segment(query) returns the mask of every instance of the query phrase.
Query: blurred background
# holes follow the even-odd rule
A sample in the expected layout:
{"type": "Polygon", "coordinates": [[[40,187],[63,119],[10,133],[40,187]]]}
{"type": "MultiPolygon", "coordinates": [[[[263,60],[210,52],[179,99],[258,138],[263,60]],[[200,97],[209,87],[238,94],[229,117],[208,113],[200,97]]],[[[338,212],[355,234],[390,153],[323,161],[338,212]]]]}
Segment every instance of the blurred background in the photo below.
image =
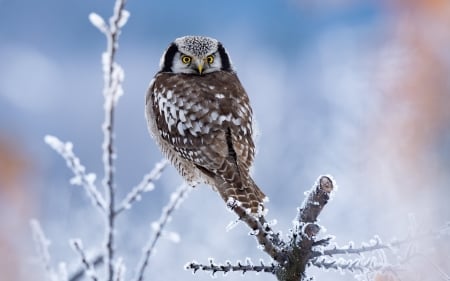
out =
{"type": "MultiPolygon", "coordinates": [[[[222,1],[129,1],[127,6],[131,16],[121,35],[118,61],[125,69],[124,95],[118,104],[116,129],[117,159],[116,175],[118,196],[124,196],[162,156],[147,131],[144,110],[145,93],[149,82],[157,70],[161,54],[172,40],[183,35],[206,35],[219,39],[229,51],[239,76],[251,99],[258,130],[257,140],[258,152],[254,166],[254,179],[270,198],[268,218],[278,220],[275,228],[287,232],[306,191],[320,174],[332,174],[340,188],[320,216],[320,222],[340,245],[353,241],[358,245],[378,234],[384,241],[411,235],[409,217],[413,214],[419,230],[436,230],[450,220],[450,112],[450,1],[444,0],[375,1],[338,0],[222,1]]],[[[50,251],[54,267],[63,260],[71,270],[79,265],[78,257],[69,247],[68,238],[81,238],[89,255],[96,254],[103,239],[103,221],[81,188],[68,184],[72,175],[61,158],[43,142],[44,135],[51,134],[74,144],[74,150],[89,172],[96,172],[98,180],[103,177],[101,154],[103,112],[101,54],[105,48],[105,38],[88,22],[88,13],[95,12],[106,18],[112,14],[113,0],[42,1],[0,0],[0,268],[3,280],[45,280],[33,246],[29,224],[31,218],[38,218],[51,242],[50,251]]],[[[182,269],[186,263],[195,260],[206,264],[210,256],[218,262],[242,260],[249,256],[255,262],[269,257],[258,249],[246,226],[240,225],[226,233],[225,228],[234,218],[217,194],[208,187],[202,186],[193,190],[175,214],[167,230],[180,233],[181,241],[176,244],[164,239],[159,242],[146,275],[153,280],[210,280],[210,274],[199,272],[195,275],[182,269]]],[[[131,277],[143,247],[151,234],[150,223],[157,220],[170,195],[182,181],[173,168],[168,168],[154,189],[118,219],[118,253],[125,261],[131,277]]],[[[427,262],[419,262],[404,280],[443,280],[438,268],[450,275],[448,238],[422,248],[427,262]]],[[[354,276],[310,268],[307,272],[320,280],[354,280],[354,276]]],[[[225,277],[218,275],[218,280],[274,280],[272,276],[232,273],[225,277]]],[[[397,280],[379,275],[376,280],[397,280]]]]}

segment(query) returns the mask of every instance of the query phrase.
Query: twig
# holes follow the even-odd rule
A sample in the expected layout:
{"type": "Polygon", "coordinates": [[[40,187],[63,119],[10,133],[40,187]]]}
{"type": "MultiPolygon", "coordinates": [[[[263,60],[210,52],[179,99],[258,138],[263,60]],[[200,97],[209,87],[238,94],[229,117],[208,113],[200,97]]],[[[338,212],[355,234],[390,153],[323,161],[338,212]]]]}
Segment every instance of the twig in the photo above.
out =
{"type": "Polygon", "coordinates": [[[147,174],[144,177],[141,182],[130,191],[125,197],[119,205],[119,206],[115,212],[116,216],[123,211],[127,209],[137,200],[138,200],[143,193],[153,190],[154,187],[153,182],[159,178],[162,172],[167,166],[170,163],[166,159],[162,159],[160,162],[156,163],[155,167],[147,174]]]}
{"type": "Polygon", "coordinates": [[[450,227],[448,224],[437,230],[432,230],[419,234],[399,240],[395,240],[389,243],[383,243],[379,237],[375,236],[369,243],[363,243],[361,247],[355,247],[351,244],[345,247],[335,247],[331,249],[326,249],[322,251],[314,251],[311,256],[311,258],[314,258],[322,256],[330,256],[346,254],[355,254],[360,255],[365,252],[369,252],[386,249],[391,249],[420,240],[433,237],[450,236],[450,232],[448,232],[450,227]]]}
{"type": "Polygon", "coordinates": [[[44,139],[46,143],[66,160],[66,163],[70,170],[73,172],[74,176],[71,181],[72,184],[83,186],[87,194],[94,206],[96,206],[104,213],[106,204],[104,199],[102,195],[98,192],[97,188],[94,183],[96,176],[92,173],[88,174],[85,172],[85,168],[80,162],[79,158],[74,155],[73,151],[73,147],[72,143],[68,142],[63,142],[56,137],[50,135],[46,135],[44,139]]]}
{"type": "Polygon", "coordinates": [[[37,253],[45,269],[46,275],[47,273],[47,278],[51,281],[58,281],[58,277],[50,263],[50,255],[48,249],[50,242],[46,237],[40,225],[39,221],[34,219],[30,221],[33,238],[37,253]]]}
{"type": "Polygon", "coordinates": [[[227,202],[227,206],[236,213],[239,219],[247,224],[252,230],[254,235],[258,242],[263,248],[264,251],[276,261],[282,265],[286,260],[286,256],[273,242],[270,238],[274,236],[274,231],[273,233],[266,222],[264,226],[261,222],[266,220],[262,218],[260,219],[251,214],[244,208],[234,199],[230,198],[231,199],[227,202]]]}
{"type": "Polygon", "coordinates": [[[84,251],[81,241],[77,239],[74,239],[70,241],[70,243],[75,251],[79,254],[81,261],[85,269],[85,271],[86,275],[90,277],[93,281],[98,281],[98,278],[94,267],[88,260],[84,251]]]}
{"type": "Polygon", "coordinates": [[[219,272],[223,272],[224,275],[230,272],[242,272],[243,275],[247,272],[263,272],[270,273],[274,274],[279,266],[271,262],[270,265],[265,265],[261,259],[260,265],[253,265],[250,259],[246,259],[246,263],[242,264],[239,260],[234,266],[230,261],[226,261],[225,264],[218,264],[214,263],[213,259],[209,259],[209,265],[200,264],[194,261],[190,263],[188,263],[185,267],[186,270],[192,270],[195,274],[198,270],[207,271],[211,271],[211,275],[215,276],[215,273],[219,272]]]}
{"type": "Polygon", "coordinates": [[[103,152],[104,177],[102,182],[105,190],[107,206],[106,223],[106,261],[106,281],[113,281],[114,269],[114,240],[115,206],[114,167],[115,152],[114,145],[114,126],[115,106],[119,98],[123,93],[122,84],[124,77],[123,69],[115,62],[115,58],[118,47],[118,40],[121,29],[128,19],[129,13],[124,9],[126,0],[116,0],[113,13],[109,21],[109,26],[107,26],[102,18],[98,15],[93,13],[89,17],[92,23],[106,36],[107,42],[107,47],[102,56],[102,60],[104,77],[104,85],[103,92],[105,101],[104,106],[104,110],[105,118],[102,126],[104,138],[102,146],[103,152]]]}
{"type": "Polygon", "coordinates": [[[359,259],[352,260],[338,259],[333,259],[323,257],[319,258],[311,259],[311,263],[315,266],[321,268],[339,270],[341,271],[346,270],[351,272],[355,272],[360,271],[358,272],[376,271],[386,267],[381,264],[377,264],[376,259],[372,258],[367,259],[363,260],[359,259]]]}
{"type": "MultiPolygon", "coordinates": [[[[85,274],[85,269],[86,268],[82,267],[78,269],[68,278],[68,281],[79,281],[85,274]]],[[[100,266],[104,261],[104,257],[101,253],[94,258],[92,260],[90,263],[94,268],[100,266]]]]}
{"type": "Polygon", "coordinates": [[[132,280],[140,281],[144,281],[144,272],[148,265],[149,259],[154,249],[157,242],[161,237],[163,233],[164,228],[168,222],[170,217],[174,210],[176,210],[185,197],[186,193],[190,190],[190,186],[186,184],[182,184],[172,195],[170,200],[168,204],[163,208],[162,213],[159,219],[154,228],[155,232],[154,236],[150,240],[147,245],[143,250],[143,254],[141,260],[137,269],[135,278],[132,280]]]}
{"type": "Polygon", "coordinates": [[[121,281],[125,280],[124,278],[126,269],[122,258],[119,258],[116,265],[115,272],[115,277],[114,281],[121,281]]]}

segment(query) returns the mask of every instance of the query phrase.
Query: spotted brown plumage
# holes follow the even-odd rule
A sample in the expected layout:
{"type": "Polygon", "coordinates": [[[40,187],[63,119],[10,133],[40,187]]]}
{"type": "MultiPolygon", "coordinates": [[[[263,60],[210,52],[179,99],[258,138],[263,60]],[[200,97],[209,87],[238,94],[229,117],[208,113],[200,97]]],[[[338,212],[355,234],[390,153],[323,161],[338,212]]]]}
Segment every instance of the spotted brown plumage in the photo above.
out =
{"type": "Polygon", "coordinates": [[[165,155],[187,181],[191,183],[204,182],[214,187],[226,202],[230,197],[241,203],[243,207],[250,209],[252,213],[257,213],[265,197],[264,193],[260,190],[251,177],[249,171],[254,159],[255,151],[252,126],[252,111],[247,95],[231,65],[228,55],[222,45],[215,39],[196,36],[189,36],[176,39],[162,56],[160,70],[151,82],[146,99],[146,114],[150,132],[165,155]],[[189,59],[181,59],[189,55],[189,59]]]}

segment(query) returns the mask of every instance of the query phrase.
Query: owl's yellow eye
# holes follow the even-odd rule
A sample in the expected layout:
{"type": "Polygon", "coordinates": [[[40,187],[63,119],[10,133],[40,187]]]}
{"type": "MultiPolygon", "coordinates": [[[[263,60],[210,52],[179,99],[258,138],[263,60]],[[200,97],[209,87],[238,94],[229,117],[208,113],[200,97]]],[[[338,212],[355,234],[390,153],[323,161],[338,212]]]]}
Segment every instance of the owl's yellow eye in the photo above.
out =
{"type": "Polygon", "coordinates": [[[207,59],[206,57],[208,64],[212,64],[214,61],[214,56],[212,55],[208,55],[210,56],[207,56],[207,59]]]}
{"type": "Polygon", "coordinates": [[[182,63],[187,64],[191,63],[192,59],[190,56],[183,55],[182,57],[181,55],[181,59],[182,63]]]}

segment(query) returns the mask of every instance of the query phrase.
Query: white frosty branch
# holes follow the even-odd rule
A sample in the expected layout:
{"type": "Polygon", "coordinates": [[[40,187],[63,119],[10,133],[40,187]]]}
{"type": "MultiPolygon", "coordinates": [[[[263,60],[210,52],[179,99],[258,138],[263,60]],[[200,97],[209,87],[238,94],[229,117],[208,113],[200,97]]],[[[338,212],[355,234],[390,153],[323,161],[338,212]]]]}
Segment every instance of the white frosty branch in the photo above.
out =
{"type": "MultiPolygon", "coordinates": [[[[178,207],[185,198],[187,193],[190,189],[190,186],[184,183],[172,194],[169,203],[163,208],[162,213],[158,221],[152,224],[152,227],[155,233],[153,237],[149,241],[143,250],[141,260],[137,269],[135,278],[132,280],[140,281],[144,281],[144,274],[145,270],[148,265],[148,262],[157,242],[164,234],[163,230],[167,223],[169,222],[171,215],[178,207]]],[[[178,242],[179,238],[178,235],[172,235],[172,240],[178,242]]]]}
{"type": "Polygon", "coordinates": [[[155,167],[147,174],[143,177],[142,181],[131,190],[125,197],[119,205],[118,209],[115,211],[115,215],[117,215],[123,211],[130,208],[132,204],[136,201],[140,199],[141,195],[146,192],[152,191],[154,188],[153,182],[157,180],[161,175],[163,171],[169,163],[166,159],[162,159],[160,162],[156,163],[155,167]]]}
{"type": "Polygon", "coordinates": [[[377,262],[376,258],[372,257],[373,258],[362,259],[348,260],[341,258],[337,259],[326,257],[319,257],[321,258],[312,259],[311,262],[314,266],[321,268],[328,269],[332,269],[340,271],[360,272],[375,271],[380,270],[386,266],[377,262]]]}
{"type": "Polygon", "coordinates": [[[279,247],[283,243],[279,239],[278,235],[270,228],[270,224],[267,223],[263,217],[258,218],[253,215],[240,205],[239,202],[231,198],[230,198],[227,203],[228,208],[235,212],[240,220],[244,222],[249,226],[252,231],[252,235],[254,235],[259,244],[265,252],[271,256],[274,260],[281,264],[285,262],[286,257],[279,247]]]}
{"type": "Polygon", "coordinates": [[[330,256],[346,254],[355,254],[360,255],[366,252],[372,252],[377,250],[392,249],[400,247],[400,246],[412,243],[416,241],[428,238],[438,238],[444,236],[450,236],[450,223],[448,223],[439,229],[427,231],[422,233],[417,233],[416,232],[414,236],[410,236],[403,239],[398,240],[394,240],[388,243],[384,243],[377,235],[367,243],[362,243],[361,247],[355,247],[353,243],[349,243],[348,245],[340,247],[336,245],[332,248],[327,249],[323,249],[320,251],[316,251],[312,254],[312,258],[323,256],[330,256]]]}
{"type": "Polygon", "coordinates": [[[115,276],[114,281],[124,281],[125,279],[125,274],[126,268],[125,266],[122,258],[119,258],[116,264],[114,272],[115,272],[114,275],[115,276]]]}
{"type": "Polygon", "coordinates": [[[106,281],[113,281],[114,275],[114,255],[115,211],[114,161],[115,157],[114,138],[114,125],[115,107],[119,99],[123,94],[122,84],[124,79],[124,72],[121,66],[115,62],[116,53],[118,48],[118,40],[121,29],[125,24],[129,16],[129,12],[125,10],[125,0],[116,0],[113,13],[109,21],[109,27],[99,15],[92,13],[89,17],[91,23],[95,26],[106,36],[107,42],[106,50],[102,55],[102,65],[104,80],[103,92],[104,98],[104,121],[102,126],[103,134],[103,142],[102,146],[103,152],[103,156],[104,176],[102,181],[106,196],[106,234],[105,241],[106,253],[105,257],[106,269],[106,281]]]}
{"type": "Polygon", "coordinates": [[[102,195],[98,192],[97,188],[94,183],[97,176],[93,173],[86,173],[85,168],[81,163],[79,159],[73,152],[73,146],[71,142],[63,142],[56,137],[50,135],[46,135],[44,139],[47,144],[65,159],[67,165],[74,175],[70,182],[75,185],[83,186],[88,196],[93,204],[94,205],[100,208],[101,211],[105,211],[105,201],[102,195]]]}
{"type": "Polygon", "coordinates": [[[48,280],[53,281],[60,281],[55,271],[50,263],[50,256],[48,248],[51,242],[47,239],[40,225],[39,221],[34,219],[30,221],[31,229],[36,251],[45,269],[47,276],[48,280]]]}
{"type": "Polygon", "coordinates": [[[74,251],[80,256],[81,262],[83,265],[85,269],[85,274],[93,280],[91,281],[97,281],[99,280],[96,273],[95,269],[93,265],[87,258],[84,250],[82,244],[81,240],[77,239],[74,239],[70,241],[70,243],[74,251]]]}
{"type": "Polygon", "coordinates": [[[254,265],[250,259],[251,258],[247,258],[245,264],[239,261],[235,264],[233,264],[229,261],[226,261],[225,264],[219,264],[215,263],[211,257],[209,260],[209,264],[205,265],[204,264],[200,264],[195,261],[188,263],[185,267],[186,270],[192,270],[195,274],[198,270],[205,271],[210,271],[213,278],[217,272],[222,272],[224,276],[229,272],[241,272],[243,275],[247,272],[263,272],[275,274],[278,267],[275,263],[271,263],[267,266],[261,259],[259,265],[254,265]]]}

